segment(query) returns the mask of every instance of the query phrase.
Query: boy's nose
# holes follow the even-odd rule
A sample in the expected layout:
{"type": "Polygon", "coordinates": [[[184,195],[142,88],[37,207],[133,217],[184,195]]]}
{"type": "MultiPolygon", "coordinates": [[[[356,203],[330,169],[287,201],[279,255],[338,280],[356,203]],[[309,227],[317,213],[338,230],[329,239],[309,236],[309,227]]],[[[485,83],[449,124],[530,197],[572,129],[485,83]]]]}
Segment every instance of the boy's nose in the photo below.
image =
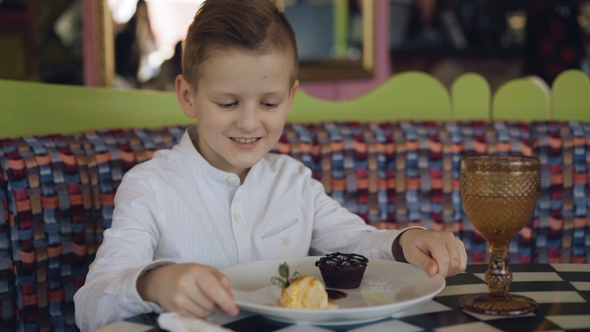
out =
{"type": "Polygon", "coordinates": [[[259,120],[256,108],[250,105],[246,105],[240,112],[240,116],[236,124],[238,128],[239,128],[245,131],[252,131],[259,126],[259,120]]]}

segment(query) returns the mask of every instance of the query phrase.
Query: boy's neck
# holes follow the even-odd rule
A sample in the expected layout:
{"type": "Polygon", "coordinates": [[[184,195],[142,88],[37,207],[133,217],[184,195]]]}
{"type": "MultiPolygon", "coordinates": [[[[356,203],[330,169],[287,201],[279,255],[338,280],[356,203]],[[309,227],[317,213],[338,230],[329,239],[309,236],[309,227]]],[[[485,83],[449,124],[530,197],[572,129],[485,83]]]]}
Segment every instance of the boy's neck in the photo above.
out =
{"type": "Polygon", "coordinates": [[[201,156],[213,167],[222,171],[233,173],[237,175],[240,179],[240,183],[243,184],[246,179],[249,172],[251,168],[247,168],[241,171],[230,171],[222,170],[214,166],[210,161],[206,159],[199,147],[199,139],[197,138],[191,138],[192,143],[194,147],[201,156]]]}

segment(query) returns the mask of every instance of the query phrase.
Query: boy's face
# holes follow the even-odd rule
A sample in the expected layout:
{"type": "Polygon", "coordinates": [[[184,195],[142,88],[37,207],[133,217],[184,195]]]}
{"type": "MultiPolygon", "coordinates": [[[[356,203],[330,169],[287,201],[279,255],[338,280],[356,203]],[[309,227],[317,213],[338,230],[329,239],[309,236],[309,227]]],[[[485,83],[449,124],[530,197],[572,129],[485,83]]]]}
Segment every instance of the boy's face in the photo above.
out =
{"type": "Polygon", "coordinates": [[[265,55],[257,55],[244,52],[230,50],[222,52],[216,52],[201,67],[198,86],[195,90],[182,76],[177,77],[176,85],[178,100],[185,114],[190,117],[197,119],[198,139],[196,146],[201,155],[213,166],[221,170],[234,173],[243,178],[249,168],[258,162],[276,144],[282,132],[286,117],[290,110],[298,85],[298,81],[290,88],[290,78],[293,60],[286,54],[275,51],[265,55]]]}

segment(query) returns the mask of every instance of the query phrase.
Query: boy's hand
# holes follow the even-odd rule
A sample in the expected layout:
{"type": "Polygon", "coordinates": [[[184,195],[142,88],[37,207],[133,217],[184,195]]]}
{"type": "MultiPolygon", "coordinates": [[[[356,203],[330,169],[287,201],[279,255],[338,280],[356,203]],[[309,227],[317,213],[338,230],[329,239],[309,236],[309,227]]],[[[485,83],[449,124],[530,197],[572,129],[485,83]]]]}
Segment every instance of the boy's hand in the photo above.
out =
{"type": "Polygon", "coordinates": [[[159,267],[146,273],[138,278],[137,289],[141,297],[146,301],[153,302],[161,306],[164,310],[177,313],[184,316],[203,317],[209,316],[219,308],[230,316],[238,316],[239,310],[230,291],[230,280],[224,275],[213,267],[192,263],[185,264],[175,264],[159,267]]]}
{"type": "Polygon", "coordinates": [[[466,269],[467,257],[463,242],[454,236],[452,232],[417,229],[411,229],[404,232],[400,235],[399,244],[407,261],[411,264],[421,268],[431,277],[438,273],[445,277],[454,275],[466,269]]]}

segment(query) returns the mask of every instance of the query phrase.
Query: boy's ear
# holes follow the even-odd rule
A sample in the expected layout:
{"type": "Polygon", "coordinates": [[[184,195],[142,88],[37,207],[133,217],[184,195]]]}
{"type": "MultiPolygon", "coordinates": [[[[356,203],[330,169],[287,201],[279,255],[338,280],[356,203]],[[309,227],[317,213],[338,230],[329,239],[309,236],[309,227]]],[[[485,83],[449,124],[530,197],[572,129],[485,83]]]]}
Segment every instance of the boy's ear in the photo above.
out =
{"type": "Polygon", "coordinates": [[[178,102],[186,116],[190,118],[196,118],[197,116],[196,111],[194,105],[193,92],[193,88],[183,75],[178,75],[175,81],[175,85],[177,97],[178,102]]]}
{"type": "Polygon", "coordinates": [[[299,81],[297,80],[295,80],[290,94],[288,104],[289,102],[288,113],[290,113],[294,100],[297,90],[298,92],[299,85],[299,81]]]}

